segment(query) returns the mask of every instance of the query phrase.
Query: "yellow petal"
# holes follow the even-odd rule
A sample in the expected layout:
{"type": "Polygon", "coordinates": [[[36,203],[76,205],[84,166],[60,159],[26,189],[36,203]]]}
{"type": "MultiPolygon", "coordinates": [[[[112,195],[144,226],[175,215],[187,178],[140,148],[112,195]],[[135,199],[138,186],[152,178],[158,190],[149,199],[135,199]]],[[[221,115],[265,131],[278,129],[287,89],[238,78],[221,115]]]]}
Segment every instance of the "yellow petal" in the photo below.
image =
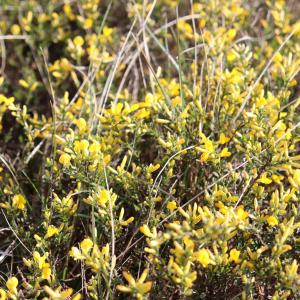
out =
{"type": "Polygon", "coordinates": [[[220,156],[221,157],[227,157],[231,156],[231,152],[227,150],[229,149],[227,148],[225,148],[221,151],[220,156]]]}
{"type": "Polygon", "coordinates": [[[51,269],[49,264],[47,263],[45,264],[44,265],[42,269],[42,278],[45,279],[49,280],[51,275],[51,269]]]}
{"type": "Polygon", "coordinates": [[[207,250],[206,249],[203,249],[199,250],[199,251],[195,253],[195,257],[198,262],[200,262],[201,265],[205,268],[209,265],[211,261],[210,260],[209,254],[207,250]]]}
{"type": "Polygon", "coordinates": [[[276,217],[274,216],[268,216],[266,220],[267,220],[268,224],[271,226],[276,226],[278,225],[278,221],[276,217]]]}
{"type": "Polygon", "coordinates": [[[109,190],[108,192],[105,188],[104,190],[101,190],[99,194],[99,197],[97,197],[97,201],[99,205],[104,206],[105,206],[105,205],[108,201],[110,198],[109,190]]]}
{"type": "Polygon", "coordinates": [[[230,142],[230,138],[229,137],[225,137],[227,136],[223,133],[220,134],[219,143],[222,145],[228,142],[229,140],[230,142]]]}
{"type": "Polygon", "coordinates": [[[259,182],[267,185],[271,183],[272,181],[273,180],[267,177],[267,173],[263,173],[261,177],[258,181],[259,182]]]}
{"type": "Polygon", "coordinates": [[[73,41],[75,45],[76,46],[81,47],[84,43],[84,39],[80,36],[76,36],[73,41]]]}
{"type": "Polygon", "coordinates": [[[8,279],[6,283],[6,285],[8,289],[12,294],[16,295],[17,293],[18,279],[16,277],[12,277],[8,279]]]}
{"type": "Polygon", "coordinates": [[[0,288],[0,300],[6,300],[7,299],[7,295],[6,291],[0,288]]]}
{"type": "Polygon", "coordinates": [[[76,260],[84,259],[85,257],[82,255],[80,250],[76,247],[72,247],[69,253],[71,257],[72,257],[76,260]]]}
{"type": "Polygon", "coordinates": [[[47,230],[47,232],[45,236],[45,239],[49,238],[53,236],[59,232],[59,229],[52,225],[50,225],[47,230]]]}
{"type": "Polygon", "coordinates": [[[16,208],[22,210],[24,210],[26,202],[26,200],[24,196],[20,194],[18,194],[14,196],[12,200],[12,205],[16,208]]]}
{"type": "Polygon", "coordinates": [[[149,237],[153,237],[153,235],[150,230],[148,226],[146,225],[144,225],[140,227],[140,232],[144,234],[145,236],[149,237]]]}
{"type": "Polygon", "coordinates": [[[92,248],[93,244],[92,240],[89,238],[87,238],[83,240],[80,244],[81,249],[84,254],[87,254],[91,248],[92,248]]]}
{"type": "Polygon", "coordinates": [[[172,211],[176,209],[177,207],[177,205],[175,201],[169,201],[167,205],[167,209],[168,209],[172,211]]]}
{"type": "Polygon", "coordinates": [[[233,262],[237,263],[240,255],[240,251],[236,249],[232,249],[230,252],[229,262],[230,261],[235,261],[233,262]]]}

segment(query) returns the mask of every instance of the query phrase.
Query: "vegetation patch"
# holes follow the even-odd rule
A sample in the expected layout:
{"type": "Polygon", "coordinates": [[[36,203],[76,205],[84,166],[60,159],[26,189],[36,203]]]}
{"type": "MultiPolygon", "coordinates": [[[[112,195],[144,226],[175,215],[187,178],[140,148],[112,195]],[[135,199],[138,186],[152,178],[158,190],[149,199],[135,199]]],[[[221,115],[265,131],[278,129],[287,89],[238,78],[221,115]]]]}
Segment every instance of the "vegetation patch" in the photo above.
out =
{"type": "Polygon", "coordinates": [[[298,0],[189,0],[119,0],[2,0],[0,4],[0,284],[0,300],[35,299],[51,300],[108,299],[300,299],[299,255],[300,251],[300,107],[299,87],[300,53],[300,8],[298,0]]]}

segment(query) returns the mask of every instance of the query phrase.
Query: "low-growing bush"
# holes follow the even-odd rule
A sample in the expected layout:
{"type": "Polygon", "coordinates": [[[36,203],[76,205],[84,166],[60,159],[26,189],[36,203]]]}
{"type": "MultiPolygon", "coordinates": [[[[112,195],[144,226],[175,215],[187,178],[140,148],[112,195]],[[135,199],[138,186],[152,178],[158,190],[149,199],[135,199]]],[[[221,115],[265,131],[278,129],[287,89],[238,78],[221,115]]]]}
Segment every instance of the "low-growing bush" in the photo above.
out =
{"type": "Polygon", "coordinates": [[[45,0],[2,0],[0,8],[0,122],[0,168],[1,250],[0,299],[177,299],[299,299],[300,275],[298,270],[300,245],[300,166],[299,107],[300,29],[298,1],[270,0],[205,0],[193,1],[159,0],[155,1],[45,0]]]}

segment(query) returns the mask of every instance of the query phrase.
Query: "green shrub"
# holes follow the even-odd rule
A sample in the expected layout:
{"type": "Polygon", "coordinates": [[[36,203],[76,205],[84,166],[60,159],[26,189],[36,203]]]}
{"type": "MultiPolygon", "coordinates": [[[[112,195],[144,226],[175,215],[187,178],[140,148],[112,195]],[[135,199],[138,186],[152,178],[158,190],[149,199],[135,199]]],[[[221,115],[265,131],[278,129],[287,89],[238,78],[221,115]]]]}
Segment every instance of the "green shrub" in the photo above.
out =
{"type": "Polygon", "coordinates": [[[0,158],[1,256],[0,299],[133,299],[298,299],[300,278],[298,271],[300,242],[299,191],[300,184],[299,111],[300,24],[297,18],[299,7],[297,1],[264,1],[222,0],[180,1],[170,0],[146,1],[103,1],[97,0],[63,1],[57,0],[45,1],[5,1],[0,8],[1,53],[0,78],[0,119],[1,151],[0,158]]]}

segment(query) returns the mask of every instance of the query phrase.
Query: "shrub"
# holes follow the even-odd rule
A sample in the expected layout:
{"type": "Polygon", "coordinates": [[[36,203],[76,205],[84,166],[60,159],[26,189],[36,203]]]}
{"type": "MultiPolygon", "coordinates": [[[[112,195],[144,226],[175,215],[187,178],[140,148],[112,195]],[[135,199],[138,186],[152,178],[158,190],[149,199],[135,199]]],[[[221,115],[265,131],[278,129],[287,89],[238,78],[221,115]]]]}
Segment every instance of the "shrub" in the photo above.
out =
{"type": "Polygon", "coordinates": [[[1,132],[0,176],[1,238],[1,299],[157,299],[299,299],[299,189],[300,185],[299,110],[300,25],[296,15],[300,8],[296,1],[272,0],[245,1],[241,0],[191,1],[160,0],[156,1],[104,1],[96,0],[74,1],[4,1],[0,10],[1,78],[0,110],[1,132]]]}

